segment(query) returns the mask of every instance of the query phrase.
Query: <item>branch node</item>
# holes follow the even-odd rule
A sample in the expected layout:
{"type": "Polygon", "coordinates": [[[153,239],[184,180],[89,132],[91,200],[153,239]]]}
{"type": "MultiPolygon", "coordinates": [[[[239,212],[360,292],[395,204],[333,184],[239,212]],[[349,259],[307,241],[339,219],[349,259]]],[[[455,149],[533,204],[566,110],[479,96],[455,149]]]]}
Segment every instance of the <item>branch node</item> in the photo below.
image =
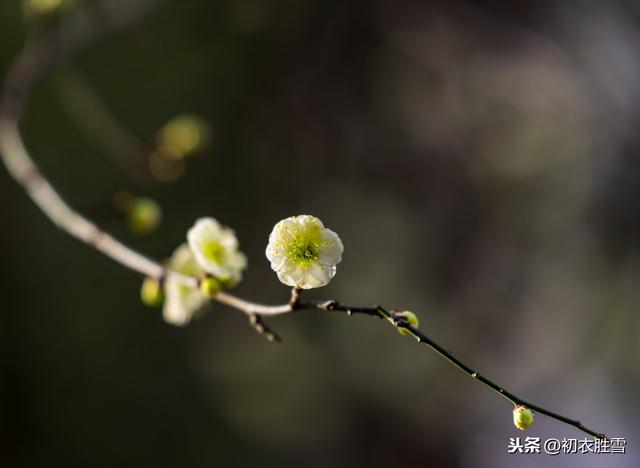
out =
{"type": "MultiPolygon", "coordinates": [[[[321,303],[318,307],[323,310],[331,311],[336,309],[339,305],[338,301],[334,300],[328,300],[326,301],[321,303]]],[[[347,308],[346,312],[349,316],[352,313],[351,308],[347,308]]]]}
{"type": "Polygon", "coordinates": [[[271,329],[266,323],[260,315],[253,313],[249,315],[249,322],[252,327],[259,334],[265,337],[268,341],[282,343],[282,338],[271,329]]]}
{"type": "Polygon", "coordinates": [[[409,321],[396,310],[392,309],[389,315],[393,325],[399,328],[406,328],[410,325],[409,321]]]}
{"type": "Polygon", "coordinates": [[[385,308],[378,304],[378,305],[375,306],[375,311],[377,312],[377,316],[382,319],[386,319],[391,315],[385,308]]]}

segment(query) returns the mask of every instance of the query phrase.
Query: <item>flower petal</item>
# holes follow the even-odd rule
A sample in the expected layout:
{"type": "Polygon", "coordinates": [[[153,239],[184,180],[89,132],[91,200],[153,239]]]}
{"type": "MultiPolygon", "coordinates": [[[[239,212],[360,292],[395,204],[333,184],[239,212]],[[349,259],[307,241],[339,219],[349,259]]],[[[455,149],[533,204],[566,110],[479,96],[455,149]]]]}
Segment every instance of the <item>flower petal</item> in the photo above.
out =
{"type": "MultiPolygon", "coordinates": [[[[165,321],[173,325],[182,326],[188,324],[194,313],[199,309],[207,302],[207,298],[197,289],[189,288],[181,284],[176,282],[169,276],[165,283],[165,301],[163,309],[163,317],[165,321]]],[[[181,244],[174,252],[169,262],[169,266],[177,272],[193,276],[199,276],[202,272],[191,250],[187,244],[181,244]]]]}
{"type": "Polygon", "coordinates": [[[196,260],[202,269],[208,273],[220,277],[229,277],[239,280],[242,275],[242,270],[246,268],[247,264],[246,258],[243,253],[238,250],[238,240],[233,230],[223,226],[213,218],[199,218],[187,234],[187,240],[196,260]]]}

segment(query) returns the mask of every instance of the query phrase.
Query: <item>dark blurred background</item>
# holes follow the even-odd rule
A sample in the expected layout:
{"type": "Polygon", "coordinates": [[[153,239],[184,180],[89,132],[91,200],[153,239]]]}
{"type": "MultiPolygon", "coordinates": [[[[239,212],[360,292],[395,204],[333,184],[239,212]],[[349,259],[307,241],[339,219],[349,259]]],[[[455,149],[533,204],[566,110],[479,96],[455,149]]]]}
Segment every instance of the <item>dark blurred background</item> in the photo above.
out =
{"type": "Polygon", "coordinates": [[[53,17],[26,19],[21,1],[0,2],[0,70],[4,74],[26,40],[74,17],[78,9],[96,7],[95,20],[106,23],[142,3],[156,3],[144,16],[100,41],[66,65],[55,67],[34,89],[23,119],[25,140],[39,166],[69,202],[129,244],[158,259],[169,257],[197,216],[210,215],[235,228],[251,264],[236,293],[268,304],[286,301],[289,293],[270,270],[263,253],[272,224],[291,214],[314,213],[342,237],[346,250],[333,283],[308,295],[362,305],[378,304],[415,310],[424,330],[447,348],[517,394],[628,442],[628,455],[508,456],[509,436],[585,437],[573,428],[541,416],[526,435],[512,425],[510,404],[448,365],[439,357],[372,318],[304,312],[271,320],[285,343],[272,345],[249,328],[243,315],[217,304],[185,328],[172,327],[139,301],[139,277],[54,228],[4,171],[0,169],[0,198],[3,204],[0,238],[0,466],[138,467],[336,467],[434,466],[438,467],[637,466],[639,368],[640,200],[640,4],[635,1],[339,1],[283,0],[75,1],[53,17]],[[185,111],[205,117],[214,131],[207,151],[187,161],[181,178],[165,183],[130,178],[84,130],[67,105],[77,88],[60,86],[70,70],[86,82],[123,127],[147,143],[168,119],[185,111]],[[160,230],[146,237],[133,236],[104,207],[120,189],[155,198],[164,209],[160,230]]]}

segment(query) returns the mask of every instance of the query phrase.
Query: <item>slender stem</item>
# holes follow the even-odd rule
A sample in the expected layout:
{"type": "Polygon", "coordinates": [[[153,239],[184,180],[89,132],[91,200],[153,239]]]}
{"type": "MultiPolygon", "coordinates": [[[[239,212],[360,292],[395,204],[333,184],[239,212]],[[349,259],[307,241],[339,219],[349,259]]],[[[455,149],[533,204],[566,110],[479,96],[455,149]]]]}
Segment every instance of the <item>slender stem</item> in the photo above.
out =
{"type": "MultiPolygon", "coordinates": [[[[126,246],[75,211],[65,202],[34,164],[24,144],[18,128],[18,121],[30,87],[49,68],[56,53],[60,54],[57,36],[53,32],[49,39],[25,49],[8,72],[0,102],[0,156],[9,173],[26,192],[47,217],[62,230],[99,251],[120,264],[143,275],[163,280],[178,281],[187,286],[195,288],[199,286],[199,279],[168,270],[159,263],[126,246]]],[[[491,381],[457,358],[419,330],[408,323],[401,315],[388,311],[380,306],[364,307],[344,305],[335,300],[319,301],[301,301],[299,289],[293,288],[288,304],[271,306],[254,303],[223,292],[218,293],[214,299],[246,314],[252,326],[260,333],[272,340],[280,339],[265,323],[262,316],[278,315],[306,309],[343,312],[349,315],[356,313],[379,317],[388,321],[396,328],[406,330],[421,343],[425,344],[456,367],[510,401],[515,405],[523,405],[533,410],[574,427],[595,437],[606,438],[604,434],[592,430],[576,421],[524,400],[491,381]]],[[[62,49],[63,57],[67,58],[97,35],[90,36],[86,30],[77,31],[71,44],[62,49]]],[[[125,24],[132,18],[119,18],[120,24],[125,24]]],[[[99,30],[102,35],[107,28],[103,25],[99,30]]]]}
{"type": "Polygon", "coordinates": [[[257,314],[265,316],[276,315],[291,312],[292,308],[290,304],[285,304],[273,306],[269,306],[250,302],[225,292],[221,292],[216,295],[214,299],[218,302],[225,304],[238,310],[242,311],[248,315],[253,314],[257,314]]]}
{"type": "Polygon", "coordinates": [[[569,425],[597,438],[606,439],[606,435],[585,427],[581,422],[551,411],[540,406],[525,400],[500,386],[465,363],[422,332],[417,328],[412,326],[400,316],[388,311],[381,306],[371,307],[360,307],[345,305],[333,300],[322,301],[297,302],[294,309],[316,309],[345,312],[350,315],[356,313],[379,317],[385,319],[397,328],[406,330],[414,336],[418,342],[425,344],[457,368],[494,391],[517,406],[522,405],[532,410],[569,425]]]}
{"type": "MultiPolygon", "coordinates": [[[[572,426],[599,439],[606,439],[607,435],[595,431],[584,426],[580,421],[571,419],[567,417],[551,411],[525,400],[510,392],[478,372],[463,362],[450,352],[445,349],[418,329],[412,326],[402,319],[401,321],[394,321],[395,326],[409,331],[419,342],[425,344],[456,367],[510,401],[516,406],[522,405],[532,410],[572,426]]],[[[390,314],[379,307],[381,314],[385,315],[390,314]]],[[[386,318],[393,319],[392,315],[386,318]]]]}

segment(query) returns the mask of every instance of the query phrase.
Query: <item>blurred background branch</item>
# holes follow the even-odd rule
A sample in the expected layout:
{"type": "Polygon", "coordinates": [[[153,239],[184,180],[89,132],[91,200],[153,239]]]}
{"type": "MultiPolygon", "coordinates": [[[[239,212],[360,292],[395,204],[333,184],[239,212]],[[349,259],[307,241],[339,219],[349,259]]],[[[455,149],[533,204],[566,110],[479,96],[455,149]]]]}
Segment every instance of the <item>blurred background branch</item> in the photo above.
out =
{"type": "Polygon", "coordinates": [[[90,84],[78,70],[72,67],[67,67],[56,73],[55,84],[60,96],[60,101],[79,128],[91,139],[97,143],[105,155],[111,158],[124,172],[133,177],[139,182],[148,184],[154,180],[149,171],[148,158],[152,151],[152,147],[137,137],[134,133],[123,126],[110,111],[90,84]]]}
{"type": "Polygon", "coordinates": [[[20,55],[18,63],[14,64],[4,82],[4,99],[2,104],[4,114],[19,113],[24,95],[50,66],[51,62],[58,64],[63,63],[76,54],[80,53],[102,37],[130,26],[143,19],[149,12],[163,4],[167,0],[115,0],[107,1],[97,0],[88,2],[86,6],[73,10],[71,18],[65,19],[61,26],[50,31],[30,45],[30,53],[20,55]]]}

